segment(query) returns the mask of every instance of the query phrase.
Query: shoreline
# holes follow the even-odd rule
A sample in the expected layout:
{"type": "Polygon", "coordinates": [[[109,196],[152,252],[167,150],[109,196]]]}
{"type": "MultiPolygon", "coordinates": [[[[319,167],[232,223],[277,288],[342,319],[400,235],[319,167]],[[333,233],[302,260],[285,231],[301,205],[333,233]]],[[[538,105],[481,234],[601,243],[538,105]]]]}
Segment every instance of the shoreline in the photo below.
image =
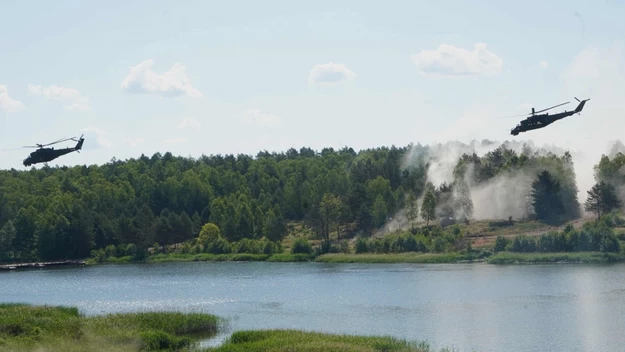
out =
{"type": "Polygon", "coordinates": [[[111,264],[135,264],[144,263],[148,264],[174,262],[232,262],[236,261],[261,262],[308,262],[342,264],[360,263],[367,264],[454,264],[480,263],[495,265],[542,264],[601,264],[625,262],[625,254],[615,253],[589,252],[533,252],[529,253],[501,252],[490,255],[484,255],[480,256],[476,254],[469,255],[459,252],[437,253],[404,252],[406,253],[390,253],[386,254],[368,253],[356,254],[330,253],[317,256],[302,254],[277,254],[273,255],[255,254],[220,254],[216,255],[208,254],[176,254],[151,256],[141,261],[134,261],[129,257],[118,258],[114,257],[100,262],[90,259],[86,261],[86,265],[111,264]]]}

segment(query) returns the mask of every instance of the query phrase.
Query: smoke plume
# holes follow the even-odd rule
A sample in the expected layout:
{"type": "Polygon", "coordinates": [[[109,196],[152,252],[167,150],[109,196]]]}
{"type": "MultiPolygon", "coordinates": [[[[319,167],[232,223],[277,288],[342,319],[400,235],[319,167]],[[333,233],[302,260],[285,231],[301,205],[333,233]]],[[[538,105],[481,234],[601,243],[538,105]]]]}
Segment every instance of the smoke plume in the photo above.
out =
{"type": "MultiPolygon", "coordinates": [[[[468,187],[473,208],[472,218],[477,220],[498,219],[506,219],[510,216],[517,219],[524,218],[531,214],[530,200],[531,184],[540,170],[529,166],[513,172],[502,172],[485,182],[478,183],[473,177],[474,173],[470,164],[463,180],[468,187]]],[[[404,167],[413,166],[428,165],[427,174],[427,181],[432,183],[434,187],[438,188],[442,185],[450,185],[454,183],[454,169],[463,154],[470,155],[474,154],[480,157],[500,147],[512,150],[518,155],[525,154],[529,156],[544,156],[551,154],[558,156],[563,156],[566,150],[553,145],[544,145],[537,148],[532,141],[506,141],[502,143],[486,140],[480,142],[474,141],[467,144],[456,141],[424,147],[420,146],[414,147],[407,155],[404,161],[404,167]]],[[[446,214],[450,213],[457,218],[462,218],[463,212],[457,201],[459,195],[455,193],[451,197],[442,199],[437,206],[437,214],[446,214]]],[[[396,215],[394,220],[387,226],[394,227],[401,226],[405,221],[401,213],[396,215]]],[[[418,201],[421,205],[423,194],[418,201]]],[[[578,200],[583,203],[584,198],[578,200]]],[[[598,163],[598,158],[593,164],[598,163]]]]}

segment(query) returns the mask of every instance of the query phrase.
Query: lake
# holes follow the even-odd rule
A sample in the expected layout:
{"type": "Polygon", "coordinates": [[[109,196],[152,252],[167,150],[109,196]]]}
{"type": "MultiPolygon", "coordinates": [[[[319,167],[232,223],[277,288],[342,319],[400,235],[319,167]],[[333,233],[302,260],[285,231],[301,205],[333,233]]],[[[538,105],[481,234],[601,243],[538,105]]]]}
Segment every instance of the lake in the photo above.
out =
{"type": "Polygon", "coordinates": [[[227,332],[205,343],[218,343],[232,331],[246,329],[284,328],[367,335],[390,335],[411,340],[424,340],[434,347],[453,347],[460,351],[621,351],[625,342],[625,265],[521,265],[499,266],[483,264],[351,264],[240,262],[196,262],[192,263],[174,263],[110,265],[0,272],[0,302],[18,302],[77,306],[87,315],[121,312],[155,310],[202,311],[228,319],[227,332]]]}

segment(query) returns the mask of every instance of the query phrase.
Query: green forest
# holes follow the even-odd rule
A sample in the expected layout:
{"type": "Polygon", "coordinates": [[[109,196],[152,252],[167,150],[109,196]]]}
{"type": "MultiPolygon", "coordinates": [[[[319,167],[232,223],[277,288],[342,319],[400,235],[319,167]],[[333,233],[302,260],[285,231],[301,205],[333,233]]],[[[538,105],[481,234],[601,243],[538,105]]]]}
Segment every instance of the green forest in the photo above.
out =
{"type": "Polygon", "coordinates": [[[25,171],[0,170],[0,262],[88,258],[94,251],[115,248],[123,255],[145,256],[151,247],[183,243],[197,238],[208,223],[214,225],[221,244],[196,249],[215,253],[252,251],[248,247],[261,246],[260,252],[273,253],[282,249],[281,241],[290,233],[300,232],[323,243],[317,251],[328,252],[342,239],[358,236],[364,239],[381,230],[387,222],[400,214],[405,218],[413,235],[451,251],[459,233],[440,231],[440,219],[452,217],[458,221],[472,222],[474,206],[471,195],[471,188],[486,184],[496,177],[524,173],[532,175],[527,202],[529,217],[547,223],[561,224],[581,216],[580,209],[584,208],[600,216],[620,207],[625,183],[625,156],[620,153],[599,159],[594,171],[597,183],[586,199],[578,199],[573,160],[568,152],[559,155],[525,145],[520,152],[504,142],[482,156],[465,152],[453,166],[453,179],[436,186],[428,180],[428,170],[437,157],[432,147],[419,145],[383,147],[355,151],[351,148],[313,150],[306,147],[278,153],[260,152],[256,155],[215,155],[192,158],[159,153],[121,161],[114,158],[106,164],[63,167],[42,166],[25,171]],[[438,233],[446,240],[438,242],[431,237],[438,233]]]}

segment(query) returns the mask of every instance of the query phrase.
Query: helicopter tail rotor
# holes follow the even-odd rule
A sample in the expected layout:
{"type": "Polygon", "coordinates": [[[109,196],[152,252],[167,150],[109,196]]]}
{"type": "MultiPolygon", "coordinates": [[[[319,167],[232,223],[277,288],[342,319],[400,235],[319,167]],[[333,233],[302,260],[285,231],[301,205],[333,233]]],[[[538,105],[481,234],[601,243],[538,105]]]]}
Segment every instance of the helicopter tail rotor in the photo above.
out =
{"type": "Polygon", "coordinates": [[[77,144],[74,149],[76,150],[74,151],[80,152],[81,149],[84,142],[84,138],[82,137],[85,135],[81,135],[80,139],[77,140],[77,144]]]}
{"type": "Polygon", "coordinates": [[[579,99],[575,97],[575,98],[579,103],[575,110],[576,113],[580,114],[586,102],[590,100],[591,99],[584,99],[580,101],[579,99]]]}

